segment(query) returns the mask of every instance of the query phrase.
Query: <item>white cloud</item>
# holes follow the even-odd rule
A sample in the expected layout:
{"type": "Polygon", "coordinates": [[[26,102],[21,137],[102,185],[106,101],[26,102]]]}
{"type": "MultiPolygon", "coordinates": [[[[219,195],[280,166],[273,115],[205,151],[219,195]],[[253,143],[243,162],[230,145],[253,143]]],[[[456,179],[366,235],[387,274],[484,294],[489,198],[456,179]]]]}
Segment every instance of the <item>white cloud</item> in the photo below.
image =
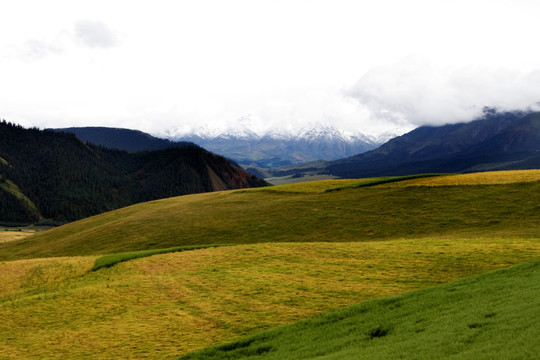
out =
{"type": "Polygon", "coordinates": [[[471,120],[480,115],[484,106],[495,107],[507,110],[524,109],[540,101],[540,69],[525,71],[498,67],[476,66],[465,66],[461,67],[437,65],[430,61],[409,57],[401,61],[372,68],[346,93],[371,110],[374,116],[394,122],[407,122],[416,126],[428,124],[437,125],[471,120]]]}
{"type": "Polygon", "coordinates": [[[34,39],[30,39],[18,44],[12,44],[6,45],[3,49],[3,57],[6,58],[19,59],[25,62],[28,62],[40,60],[52,55],[57,55],[62,54],[65,50],[63,34],[59,34],[54,40],[34,39]]]}
{"type": "Polygon", "coordinates": [[[73,49],[74,44],[89,48],[98,48],[103,49],[120,46],[120,38],[118,34],[110,29],[106,23],[100,21],[84,20],[79,20],[73,24],[71,29],[60,30],[56,35],[49,38],[31,38],[18,43],[13,43],[6,45],[2,48],[2,58],[19,59],[25,62],[29,62],[41,60],[54,55],[60,55],[73,49]]]}
{"type": "Polygon", "coordinates": [[[249,114],[264,127],[301,127],[308,122],[326,121],[350,130],[382,132],[389,128],[409,128],[413,125],[471,120],[486,105],[510,108],[527,106],[538,101],[540,52],[536,46],[536,15],[540,10],[540,2],[529,0],[413,0],[405,2],[396,0],[365,1],[349,0],[230,0],[131,2],[115,1],[29,0],[2,6],[0,28],[0,112],[39,126],[96,125],[125,126],[157,131],[193,126],[223,127],[249,114]]]}
{"type": "Polygon", "coordinates": [[[85,20],[80,20],[75,23],[75,37],[83,45],[93,48],[107,48],[119,46],[120,40],[117,34],[111,30],[107,24],[101,21],[97,21],[84,19],[85,20]]]}

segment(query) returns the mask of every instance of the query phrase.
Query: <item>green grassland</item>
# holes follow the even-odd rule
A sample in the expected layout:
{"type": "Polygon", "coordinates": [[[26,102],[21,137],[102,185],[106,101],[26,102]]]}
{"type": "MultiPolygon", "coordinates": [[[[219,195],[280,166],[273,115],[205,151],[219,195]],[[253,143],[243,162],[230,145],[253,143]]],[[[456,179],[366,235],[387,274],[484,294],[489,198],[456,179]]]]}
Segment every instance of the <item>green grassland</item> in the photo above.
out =
{"type": "Polygon", "coordinates": [[[426,177],[417,176],[416,178],[406,179],[402,177],[405,181],[397,182],[391,185],[398,186],[456,186],[479,185],[496,185],[516,183],[522,183],[540,181],[540,170],[521,170],[517,171],[494,171],[477,173],[457,174],[450,176],[426,177]]]}
{"type": "MultiPolygon", "coordinates": [[[[456,290],[429,290],[433,286],[540,258],[540,171],[393,179],[332,180],[259,189],[192,195],[136,205],[0,244],[0,359],[67,358],[117,359],[132,358],[171,358],[308,318],[336,308],[419,289],[427,290],[404,295],[393,308],[391,299],[365,303],[296,325],[297,337],[279,347],[279,334],[289,331],[286,327],[204,353],[229,358],[260,352],[276,358],[297,358],[290,344],[301,343],[307,357],[353,358],[362,349],[395,357],[397,349],[385,341],[392,339],[410,350],[425,338],[434,340],[419,349],[428,355],[436,347],[440,357],[489,348],[493,359],[500,349],[483,341],[491,336],[497,343],[508,337],[526,351],[537,349],[524,343],[530,338],[520,334],[528,332],[537,337],[539,330],[528,320],[538,318],[528,298],[537,298],[537,288],[524,281],[513,284],[510,272],[495,274],[502,296],[514,296],[513,306],[490,292],[493,285],[478,285],[493,304],[473,300],[478,279],[452,285],[456,290]],[[308,347],[310,333],[320,335],[320,351],[308,347]],[[454,303],[462,305],[466,311],[453,319],[454,303]],[[437,309],[447,316],[438,321],[437,309]],[[207,247],[218,243],[236,246],[207,247]],[[449,337],[449,347],[440,343],[449,337]],[[418,314],[425,304],[425,315],[418,314]],[[516,295],[523,291],[524,301],[516,295]],[[447,294],[445,301],[437,293],[447,294]]],[[[521,276],[538,283],[537,269],[534,274],[521,276]]]]}
{"type": "Polygon", "coordinates": [[[28,231],[30,230],[22,231],[8,229],[4,229],[0,228],[0,244],[3,243],[19,240],[27,237],[34,234],[34,231],[28,231]]]}
{"type": "Polygon", "coordinates": [[[535,239],[446,239],[428,238],[346,243],[277,243],[255,244],[212,248],[156,255],[120,263],[112,267],[91,271],[97,258],[93,256],[21,260],[0,262],[0,359],[65,358],[119,359],[130,358],[174,358],[182,354],[313,316],[334,308],[435,285],[540,257],[540,243],[535,239]]]}
{"type": "Polygon", "coordinates": [[[135,251],[105,255],[96,259],[95,263],[91,271],[96,271],[105,268],[111,267],[119,263],[136,259],[160,254],[177,252],[195,250],[211,247],[224,246],[222,245],[201,245],[197,246],[188,246],[178,247],[159,249],[154,249],[135,251]]]}
{"type": "MultiPolygon", "coordinates": [[[[540,181],[533,176],[527,181],[520,178],[520,182],[476,186],[473,179],[461,185],[447,186],[404,186],[397,182],[354,188],[354,182],[345,179],[342,186],[352,187],[338,191],[327,191],[340,186],[337,180],[304,184],[278,186],[270,188],[191,195],[139,204],[72,223],[19,241],[0,244],[0,260],[40,257],[92,255],[193,245],[218,244],[238,244],[272,242],[368,241],[399,238],[438,237],[478,237],[507,236],[540,237],[540,181]]],[[[450,175],[409,181],[437,181],[450,175]]],[[[360,184],[367,180],[355,180],[360,184]]]]}
{"type": "Polygon", "coordinates": [[[290,326],[278,328],[180,358],[184,360],[251,359],[412,359],[535,359],[540,352],[540,326],[538,322],[540,315],[540,261],[521,265],[423,290],[383,299],[378,299],[330,312],[290,326]]]}
{"type": "Polygon", "coordinates": [[[37,211],[36,205],[32,203],[31,200],[26,197],[21,191],[18,186],[11,181],[4,179],[1,175],[0,177],[0,188],[9,193],[20,200],[21,201],[26,202],[30,208],[34,211],[37,211]]]}

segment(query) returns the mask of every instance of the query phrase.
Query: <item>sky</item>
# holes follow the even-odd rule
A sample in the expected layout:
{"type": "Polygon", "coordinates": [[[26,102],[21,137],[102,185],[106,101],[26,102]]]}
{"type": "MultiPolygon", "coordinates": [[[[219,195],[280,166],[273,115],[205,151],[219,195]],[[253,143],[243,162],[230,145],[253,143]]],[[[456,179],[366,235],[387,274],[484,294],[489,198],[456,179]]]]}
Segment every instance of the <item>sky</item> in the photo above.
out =
{"type": "Polygon", "coordinates": [[[217,129],[248,124],[260,131],[277,128],[294,130],[312,124],[331,124],[344,130],[372,134],[408,130],[421,125],[437,125],[471,120],[480,115],[485,106],[508,110],[537,108],[540,101],[540,50],[537,25],[540,0],[406,0],[246,0],[60,1],[0,0],[0,117],[27,127],[109,126],[137,129],[154,134],[177,134],[201,127],[217,129]]]}

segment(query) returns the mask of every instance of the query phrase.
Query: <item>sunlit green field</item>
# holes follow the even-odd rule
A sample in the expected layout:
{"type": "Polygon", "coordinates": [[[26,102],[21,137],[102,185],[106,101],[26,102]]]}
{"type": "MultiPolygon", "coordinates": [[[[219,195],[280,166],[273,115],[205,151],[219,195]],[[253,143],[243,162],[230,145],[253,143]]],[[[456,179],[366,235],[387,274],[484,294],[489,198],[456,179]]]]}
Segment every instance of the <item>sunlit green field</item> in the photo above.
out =
{"type": "Polygon", "coordinates": [[[26,237],[34,234],[34,231],[18,231],[4,230],[0,230],[0,243],[5,243],[13,241],[20,240],[26,238],[26,237]]]}
{"type": "Polygon", "coordinates": [[[464,174],[459,174],[447,176],[414,179],[392,184],[394,186],[449,186],[472,185],[495,185],[515,183],[522,183],[540,181],[540,170],[516,170],[512,171],[498,171],[464,174]]]}
{"type": "Polygon", "coordinates": [[[3,320],[0,329],[0,358],[17,359],[42,357],[47,358],[173,358],[184,353],[312,316],[337,307],[426,287],[540,257],[540,242],[534,239],[422,239],[356,243],[304,243],[258,244],[216,248],[160,255],[120,263],[110,268],[91,271],[96,257],[83,257],[23,260],[0,263],[0,315],[3,320]]]}
{"type": "Polygon", "coordinates": [[[289,326],[272,329],[262,333],[181,357],[181,360],[263,359],[267,360],[324,359],[340,360],[359,359],[537,359],[540,351],[540,332],[538,299],[540,295],[540,262],[536,261],[422,290],[365,302],[349,307],[332,311],[289,326]]]}
{"type": "Polygon", "coordinates": [[[388,182],[384,179],[338,180],[279,186],[271,188],[193,195],[136,205],[0,244],[0,318],[4,319],[0,325],[0,359],[67,358],[170,358],[310,317],[335,308],[431,286],[540,258],[540,183],[537,172],[449,175],[388,182]],[[227,243],[228,246],[144,256],[133,251],[150,250],[145,255],[166,251],[178,251],[179,247],[227,243]],[[111,267],[92,270],[105,254],[116,254],[111,267]]]}
{"type": "Polygon", "coordinates": [[[537,218],[540,213],[540,183],[535,176],[526,181],[518,176],[519,182],[477,186],[475,177],[454,186],[415,186],[414,181],[437,183],[444,178],[456,178],[461,175],[448,176],[409,180],[414,184],[408,187],[399,182],[377,184],[374,180],[334,180],[302,184],[278,186],[270,188],[191,195],[139,204],[79,221],[45,232],[40,233],[21,241],[0,245],[0,260],[52,256],[97,255],[101,254],[192,245],[219,244],[239,244],[273,242],[344,242],[426,237],[478,237],[507,236],[540,237],[540,223],[537,218]],[[355,183],[373,186],[355,188],[355,183]]]}

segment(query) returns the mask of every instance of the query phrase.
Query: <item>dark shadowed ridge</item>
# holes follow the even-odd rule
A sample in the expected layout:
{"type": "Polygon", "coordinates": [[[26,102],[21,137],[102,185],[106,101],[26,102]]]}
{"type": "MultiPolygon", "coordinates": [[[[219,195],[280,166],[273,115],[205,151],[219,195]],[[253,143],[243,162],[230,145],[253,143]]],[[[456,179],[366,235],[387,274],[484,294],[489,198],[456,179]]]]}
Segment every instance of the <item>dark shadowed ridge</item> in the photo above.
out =
{"type": "Polygon", "coordinates": [[[393,139],[376,149],[362,154],[328,163],[325,170],[327,173],[346,178],[395,175],[402,175],[431,172],[466,172],[496,170],[508,170],[540,168],[540,113],[507,112],[501,113],[487,110],[483,118],[472,122],[441,126],[423,126],[399,137],[393,139]]]}
{"type": "Polygon", "coordinates": [[[124,150],[130,152],[161,150],[173,147],[182,147],[194,144],[186,141],[175,142],[168,140],[155,137],[142,131],[118,128],[98,127],[69,127],[71,128],[51,129],[51,130],[59,132],[73,133],[77,137],[83,141],[113,149],[124,150]]]}
{"type": "Polygon", "coordinates": [[[158,150],[134,153],[106,148],[82,141],[70,133],[28,129],[3,121],[0,125],[0,222],[6,224],[30,223],[45,219],[60,221],[72,221],[136,203],[174,196],[212,191],[262,186],[267,185],[264,181],[250,175],[224,158],[192,144],[158,150]]]}

